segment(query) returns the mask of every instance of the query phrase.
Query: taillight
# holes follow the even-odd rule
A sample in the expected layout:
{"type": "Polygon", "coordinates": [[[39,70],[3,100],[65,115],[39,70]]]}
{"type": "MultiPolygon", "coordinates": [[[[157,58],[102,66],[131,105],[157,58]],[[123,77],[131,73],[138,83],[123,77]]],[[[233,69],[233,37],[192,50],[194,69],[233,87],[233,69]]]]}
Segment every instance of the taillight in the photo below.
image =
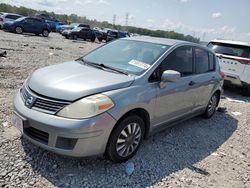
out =
{"type": "Polygon", "coordinates": [[[250,60],[242,59],[235,59],[237,58],[233,59],[243,64],[250,65],[250,60]]]}
{"type": "Polygon", "coordinates": [[[225,76],[225,74],[221,71],[220,71],[220,75],[223,80],[225,76]]]}

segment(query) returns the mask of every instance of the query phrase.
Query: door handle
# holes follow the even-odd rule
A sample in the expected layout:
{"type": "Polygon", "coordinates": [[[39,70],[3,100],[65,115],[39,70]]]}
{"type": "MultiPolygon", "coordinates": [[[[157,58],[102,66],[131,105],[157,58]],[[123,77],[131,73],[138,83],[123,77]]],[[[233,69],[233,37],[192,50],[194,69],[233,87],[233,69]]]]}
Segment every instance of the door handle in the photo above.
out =
{"type": "Polygon", "coordinates": [[[190,81],[189,84],[189,86],[192,86],[196,84],[196,82],[192,81],[190,81]]]}

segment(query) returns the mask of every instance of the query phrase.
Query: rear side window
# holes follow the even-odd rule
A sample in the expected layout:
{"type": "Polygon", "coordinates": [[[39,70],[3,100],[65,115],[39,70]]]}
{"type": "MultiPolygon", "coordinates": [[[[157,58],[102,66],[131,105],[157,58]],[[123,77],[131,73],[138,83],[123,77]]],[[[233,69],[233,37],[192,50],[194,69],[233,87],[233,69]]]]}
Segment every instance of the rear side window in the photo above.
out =
{"type": "Polygon", "coordinates": [[[250,47],[246,46],[230,44],[219,43],[215,42],[212,42],[208,44],[208,47],[212,49],[217,53],[227,55],[242,57],[246,58],[250,58],[250,47]]]}
{"type": "Polygon", "coordinates": [[[162,72],[166,70],[174,70],[180,72],[182,77],[185,76],[192,75],[193,73],[193,62],[192,47],[190,46],[183,46],[176,49],[172,52],[168,56],[162,63],[162,72]]]}
{"type": "Polygon", "coordinates": [[[214,71],[215,69],[215,63],[216,59],[215,61],[215,55],[209,52],[209,71],[214,71]]]}
{"type": "Polygon", "coordinates": [[[196,48],[194,49],[195,63],[195,72],[199,74],[200,73],[205,73],[209,71],[209,63],[208,52],[200,48],[196,48]]]}
{"type": "Polygon", "coordinates": [[[17,15],[16,15],[7,15],[6,18],[15,20],[19,18],[21,17],[17,15]]]}

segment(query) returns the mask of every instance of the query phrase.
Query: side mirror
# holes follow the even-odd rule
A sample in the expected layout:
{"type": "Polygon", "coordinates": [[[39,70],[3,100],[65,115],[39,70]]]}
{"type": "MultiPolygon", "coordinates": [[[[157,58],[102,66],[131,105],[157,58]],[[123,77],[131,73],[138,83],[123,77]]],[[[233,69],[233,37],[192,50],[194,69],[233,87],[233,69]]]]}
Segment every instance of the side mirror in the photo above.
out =
{"type": "Polygon", "coordinates": [[[181,76],[180,72],[172,70],[167,70],[163,72],[161,78],[160,86],[161,88],[165,87],[167,81],[168,82],[177,82],[179,81],[181,76]]]}

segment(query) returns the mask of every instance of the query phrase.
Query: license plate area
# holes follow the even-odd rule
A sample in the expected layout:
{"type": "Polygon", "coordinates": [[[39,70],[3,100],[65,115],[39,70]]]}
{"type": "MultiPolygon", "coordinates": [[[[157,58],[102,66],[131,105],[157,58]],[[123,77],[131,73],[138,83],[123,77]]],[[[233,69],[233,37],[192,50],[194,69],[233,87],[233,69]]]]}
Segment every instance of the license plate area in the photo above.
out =
{"type": "Polygon", "coordinates": [[[14,127],[15,126],[23,135],[23,129],[24,121],[20,116],[15,113],[14,113],[12,117],[12,122],[14,127]]]}

